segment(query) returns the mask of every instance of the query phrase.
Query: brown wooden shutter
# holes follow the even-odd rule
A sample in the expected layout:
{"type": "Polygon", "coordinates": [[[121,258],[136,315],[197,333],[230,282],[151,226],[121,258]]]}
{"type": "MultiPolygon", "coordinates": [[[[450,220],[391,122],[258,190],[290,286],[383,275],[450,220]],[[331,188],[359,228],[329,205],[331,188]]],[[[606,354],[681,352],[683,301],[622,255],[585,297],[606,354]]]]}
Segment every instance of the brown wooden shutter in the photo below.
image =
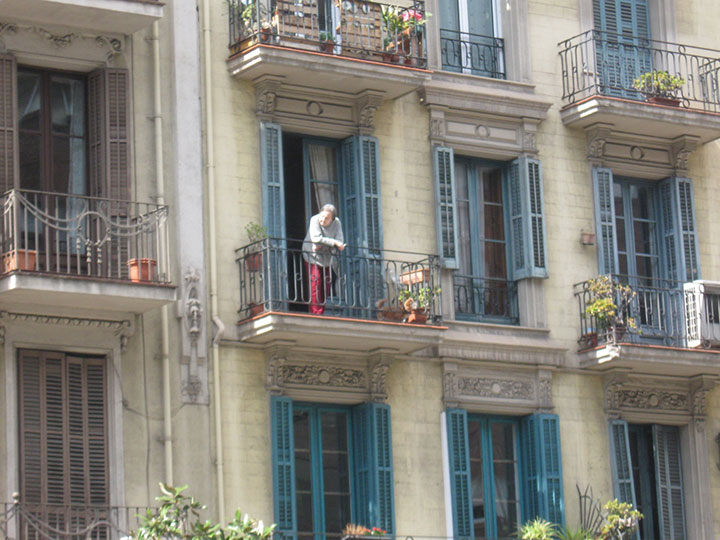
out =
{"type": "Polygon", "coordinates": [[[94,196],[129,201],[131,197],[129,76],[127,69],[109,68],[102,68],[91,72],[88,83],[89,164],[90,195],[94,196]]]}
{"type": "Polygon", "coordinates": [[[17,186],[19,182],[19,169],[17,149],[17,110],[16,87],[17,74],[15,57],[8,54],[0,54],[0,194],[17,186]]]}
{"type": "Polygon", "coordinates": [[[21,495],[24,502],[55,505],[79,504],[108,505],[107,418],[106,411],[107,393],[105,358],[76,357],[54,352],[22,350],[19,352],[21,477],[21,495]]]}

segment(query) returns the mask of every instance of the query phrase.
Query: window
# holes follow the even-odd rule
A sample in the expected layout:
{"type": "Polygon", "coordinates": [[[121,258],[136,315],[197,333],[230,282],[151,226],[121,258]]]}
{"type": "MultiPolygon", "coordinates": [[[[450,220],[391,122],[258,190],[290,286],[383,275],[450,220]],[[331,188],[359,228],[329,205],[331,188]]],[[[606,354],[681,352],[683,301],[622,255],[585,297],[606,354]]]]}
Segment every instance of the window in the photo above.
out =
{"type": "Polygon", "coordinates": [[[463,409],[452,409],[445,412],[448,441],[448,467],[453,517],[453,537],[457,539],[494,540],[509,540],[514,538],[519,524],[541,516],[557,524],[563,524],[563,500],[558,417],[554,415],[541,414],[524,417],[495,417],[469,414],[463,409]]]}
{"type": "Polygon", "coordinates": [[[293,538],[309,540],[320,540],[327,537],[339,538],[344,527],[348,522],[358,523],[368,527],[378,526],[393,535],[394,531],[392,452],[390,425],[390,408],[385,405],[369,403],[352,407],[298,403],[283,397],[273,397],[271,401],[275,520],[281,532],[293,538]]]}
{"type": "Polygon", "coordinates": [[[439,248],[445,267],[457,269],[454,275],[454,294],[456,318],[491,320],[499,322],[518,322],[516,280],[532,277],[547,277],[544,231],[543,200],[540,162],[529,158],[519,158],[510,162],[494,162],[454,156],[453,149],[436,146],[435,154],[436,200],[439,248]]]}
{"type": "Polygon", "coordinates": [[[108,505],[107,417],[106,413],[107,391],[105,358],[45,351],[20,350],[18,354],[21,475],[21,494],[23,502],[47,505],[108,505]]]}
{"type": "Polygon", "coordinates": [[[678,426],[670,426],[643,424],[629,424],[621,420],[612,420],[610,427],[612,450],[612,467],[615,490],[615,495],[619,500],[633,504],[643,513],[644,518],[640,523],[640,540],[686,540],[685,516],[683,499],[680,432],[678,426]]]}
{"type": "Polygon", "coordinates": [[[497,7],[497,0],[449,0],[440,3],[440,30],[442,65],[444,70],[496,78],[505,78],[504,53],[504,45],[501,37],[501,25],[497,7]]]}

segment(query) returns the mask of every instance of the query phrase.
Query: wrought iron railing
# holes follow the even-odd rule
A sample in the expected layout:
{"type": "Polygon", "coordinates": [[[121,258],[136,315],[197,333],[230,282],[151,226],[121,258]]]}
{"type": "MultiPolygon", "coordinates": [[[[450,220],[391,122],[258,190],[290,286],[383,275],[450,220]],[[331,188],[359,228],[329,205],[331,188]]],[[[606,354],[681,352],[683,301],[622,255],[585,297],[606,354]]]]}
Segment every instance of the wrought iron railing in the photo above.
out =
{"type": "Polygon", "coordinates": [[[505,79],[504,39],[499,38],[444,29],[440,29],[441,58],[443,70],[477,75],[500,79],[505,79]]]}
{"type": "Polygon", "coordinates": [[[681,78],[686,82],[674,93],[684,107],[716,112],[720,111],[720,51],[698,47],[594,30],[590,30],[559,43],[562,72],[563,99],[572,104],[589,96],[600,95],[640,100],[653,97],[634,88],[634,80],[645,73],[662,71],[681,78]]]}
{"type": "Polygon", "coordinates": [[[422,305],[422,297],[427,298],[427,309],[421,311],[432,321],[439,322],[441,318],[441,294],[437,256],[388,250],[378,253],[348,245],[343,252],[335,252],[331,265],[321,271],[320,276],[324,299],[313,296],[306,256],[300,241],[281,238],[268,238],[236,250],[240,281],[240,316],[243,320],[266,312],[308,312],[319,305],[326,315],[357,319],[372,319],[393,322],[411,321],[409,297],[422,305]]]}
{"type": "Polygon", "coordinates": [[[14,189],[0,196],[2,215],[0,222],[0,250],[2,254],[0,274],[19,270],[107,279],[130,280],[140,282],[167,283],[171,282],[169,269],[168,206],[64,194],[14,189]]]}
{"type": "Polygon", "coordinates": [[[425,24],[427,17],[423,0],[414,0],[410,7],[403,8],[367,0],[344,0],[335,2],[300,0],[229,0],[229,47],[232,55],[259,44],[275,45],[305,50],[312,50],[334,55],[360,58],[387,63],[423,67],[427,66],[427,55],[425,45],[425,24]]]}
{"type": "MultiPolygon", "coordinates": [[[[612,275],[609,293],[598,295],[593,285],[596,281],[590,280],[575,285],[575,295],[578,300],[580,323],[580,348],[592,348],[599,345],[619,343],[652,344],[680,347],[693,347],[701,344],[689,341],[688,326],[690,313],[688,306],[693,305],[697,296],[689,297],[691,293],[683,289],[683,284],[675,281],[632,276],[612,275]],[[609,312],[605,306],[609,303],[615,309],[609,312]]],[[[704,311],[695,314],[696,320],[705,320],[711,323],[705,333],[712,333],[704,338],[720,344],[720,308],[717,295],[707,295],[704,311]]]]}
{"type": "Polygon", "coordinates": [[[129,537],[131,531],[138,529],[140,515],[146,515],[147,509],[143,507],[85,505],[45,505],[19,502],[19,499],[11,503],[0,503],[0,540],[119,540],[124,537],[129,537]]]}
{"type": "Polygon", "coordinates": [[[479,320],[511,324],[518,324],[519,320],[518,311],[517,286],[515,282],[497,279],[484,278],[476,276],[463,275],[455,273],[453,277],[455,312],[456,318],[461,319],[479,320]]]}

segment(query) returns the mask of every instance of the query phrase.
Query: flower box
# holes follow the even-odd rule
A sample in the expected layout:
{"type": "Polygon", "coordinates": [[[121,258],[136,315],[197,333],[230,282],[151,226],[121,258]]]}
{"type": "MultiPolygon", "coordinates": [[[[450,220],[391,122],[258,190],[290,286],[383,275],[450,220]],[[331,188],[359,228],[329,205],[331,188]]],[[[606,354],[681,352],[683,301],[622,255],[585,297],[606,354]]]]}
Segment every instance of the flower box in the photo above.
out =
{"type": "Polygon", "coordinates": [[[29,270],[35,270],[36,266],[36,261],[37,251],[33,250],[18,249],[4,253],[2,257],[2,265],[3,273],[6,273],[18,270],[22,271],[29,270]]]}
{"type": "Polygon", "coordinates": [[[154,259],[148,258],[134,258],[127,261],[127,265],[129,269],[129,276],[131,281],[136,282],[150,282],[154,280],[157,263],[154,259]]]}
{"type": "Polygon", "coordinates": [[[403,285],[413,285],[430,281],[430,268],[421,268],[421,269],[404,272],[400,274],[400,280],[403,285]]]}

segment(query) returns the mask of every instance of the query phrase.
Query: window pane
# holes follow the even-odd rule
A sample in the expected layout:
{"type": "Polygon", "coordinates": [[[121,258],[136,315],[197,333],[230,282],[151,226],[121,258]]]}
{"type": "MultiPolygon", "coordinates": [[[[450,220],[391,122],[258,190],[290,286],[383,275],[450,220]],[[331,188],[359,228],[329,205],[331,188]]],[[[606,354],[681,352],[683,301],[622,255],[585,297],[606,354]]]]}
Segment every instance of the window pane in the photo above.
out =
{"type": "Polygon", "coordinates": [[[455,162],[455,175],[456,195],[459,256],[459,273],[463,275],[472,275],[471,239],[470,220],[470,213],[468,187],[468,169],[465,163],[459,162],[455,162]]]}
{"type": "Polygon", "coordinates": [[[485,270],[484,277],[501,279],[505,279],[507,275],[505,251],[505,243],[489,242],[485,242],[485,270]]]}
{"type": "Polygon", "coordinates": [[[471,477],[473,517],[475,538],[478,540],[486,537],[485,507],[483,466],[482,441],[483,422],[475,420],[468,420],[468,429],[471,477]]]}
{"type": "Polygon", "coordinates": [[[18,120],[20,130],[40,130],[41,91],[41,78],[40,74],[18,70],[17,76],[18,108],[18,120]]]}
{"type": "Polygon", "coordinates": [[[346,524],[351,521],[350,504],[349,458],[347,445],[348,437],[348,417],[346,412],[322,412],[320,416],[321,420],[322,440],[322,462],[324,497],[325,529],[329,536],[338,536],[346,524]]]}
{"type": "Polygon", "coordinates": [[[493,471],[494,479],[496,523],[499,538],[507,538],[512,536],[517,530],[519,523],[519,516],[518,512],[520,504],[517,490],[518,466],[516,455],[516,429],[515,424],[500,422],[491,422],[493,471]]]}
{"type": "Polygon", "coordinates": [[[485,204],[485,211],[484,221],[485,229],[485,238],[495,240],[504,241],[505,237],[504,216],[503,208],[501,205],[493,204],[485,204]]]}
{"type": "Polygon", "coordinates": [[[20,187],[24,189],[41,190],[42,186],[41,138],[39,134],[25,133],[21,131],[19,134],[19,154],[20,162],[19,166],[20,172],[20,187]]]}
{"type": "Polygon", "coordinates": [[[85,133],[85,104],[84,85],[83,81],[59,75],[52,75],[50,85],[50,95],[52,128],[55,133],[69,134],[82,137],[85,133]]]}

